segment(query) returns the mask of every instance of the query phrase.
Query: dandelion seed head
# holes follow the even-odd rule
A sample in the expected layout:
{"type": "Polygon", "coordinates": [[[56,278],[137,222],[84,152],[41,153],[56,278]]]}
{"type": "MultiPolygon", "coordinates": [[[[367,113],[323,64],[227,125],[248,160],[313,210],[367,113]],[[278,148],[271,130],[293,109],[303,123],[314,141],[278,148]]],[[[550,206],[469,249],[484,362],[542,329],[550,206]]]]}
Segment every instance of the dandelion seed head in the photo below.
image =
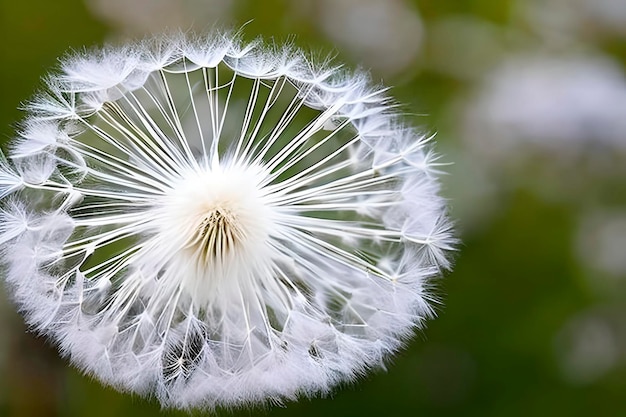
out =
{"type": "Polygon", "coordinates": [[[54,339],[62,354],[87,373],[119,389],[157,398],[166,407],[209,409],[272,402],[325,393],[341,381],[351,380],[382,363],[433,315],[431,281],[450,265],[447,254],[455,243],[436,179],[436,160],[426,137],[401,121],[383,87],[373,86],[366,75],[326,63],[317,65],[294,47],[243,42],[224,32],[194,38],[178,35],[73,55],[62,62],[60,73],[46,78],[47,89],[27,105],[28,115],[8,158],[0,157],[0,242],[6,282],[32,328],[54,339]]]}

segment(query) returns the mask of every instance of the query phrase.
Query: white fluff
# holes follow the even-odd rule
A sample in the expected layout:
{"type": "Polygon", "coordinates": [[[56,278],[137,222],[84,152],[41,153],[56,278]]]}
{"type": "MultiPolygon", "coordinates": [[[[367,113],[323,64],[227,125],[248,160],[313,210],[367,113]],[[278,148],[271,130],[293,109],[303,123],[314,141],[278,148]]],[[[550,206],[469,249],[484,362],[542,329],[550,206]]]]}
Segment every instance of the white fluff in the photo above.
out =
{"type": "Polygon", "coordinates": [[[350,380],[383,363],[431,315],[429,281],[450,264],[446,256],[454,241],[434,173],[437,165],[426,138],[401,122],[383,88],[373,87],[366,75],[314,64],[295,48],[242,42],[228,34],[220,33],[190,41],[181,35],[67,57],[61,73],[48,78],[49,91],[35,98],[9,162],[0,158],[0,193],[3,198],[0,233],[7,282],[31,325],[54,340],[77,367],[118,389],[156,397],[166,407],[209,409],[278,401],[327,392],[340,381],[350,380]]]}
{"type": "Polygon", "coordinates": [[[19,175],[9,164],[1,150],[0,151],[0,198],[3,198],[10,194],[21,187],[23,182],[19,175]]]}

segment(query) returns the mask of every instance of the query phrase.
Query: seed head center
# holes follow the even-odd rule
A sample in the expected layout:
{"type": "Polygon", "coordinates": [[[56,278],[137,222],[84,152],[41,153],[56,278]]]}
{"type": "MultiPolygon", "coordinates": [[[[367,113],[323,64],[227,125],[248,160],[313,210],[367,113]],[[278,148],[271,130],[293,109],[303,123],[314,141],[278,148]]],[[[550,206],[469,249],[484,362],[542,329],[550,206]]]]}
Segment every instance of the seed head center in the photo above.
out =
{"type": "Polygon", "coordinates": [[[266,267],[272,258],[271,231],[275,229],[276,213],[262,185],[267,175],[261,166],[224,165],[213,169],[182,171],[179,181],[173,184],[156,213],[155,220],[159,226],[158,240],[171,248],[171,268],[176,269],[182,278],[180,283],[198,303],[210,302],[227,287],[254,275],[258,270],[266,267]]]}
{"type": "Polygon", "coordinates": [[[226,207],[216,207],[209,210],[198,226],[197,234],[194,240],[189,244],[190,248],[200,255],[204,262],[213,262],[219,259],[223,259],[231,253],[231,251],[237,250],[237,246],[242,244],[246,238],[246,233],[234,212],[226,207]]]}

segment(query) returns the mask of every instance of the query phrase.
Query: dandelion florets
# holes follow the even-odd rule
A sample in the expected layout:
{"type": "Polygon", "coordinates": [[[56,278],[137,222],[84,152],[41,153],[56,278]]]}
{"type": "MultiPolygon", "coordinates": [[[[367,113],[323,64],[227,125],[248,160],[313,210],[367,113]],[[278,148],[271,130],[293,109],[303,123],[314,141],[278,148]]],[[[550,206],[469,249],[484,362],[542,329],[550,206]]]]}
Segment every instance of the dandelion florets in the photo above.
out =
{"type": "Polygon", "coordinates": [[[243,43],[224,33],[201,38],[171,37],[71,56],[63,61],[61,72],[46,79],[49,91],[38,95],[27,108],[29,114],[7,158],[0,154],[0,241],[5,280],[32,327],[52,338],[77,367],[118,389],[157,397],[164,406],[209,408],[284,400],[324,392],[383,363],[432,313],[431,279],[449,266],[447,255],[454,240],[436,179],[437,162],[427,138],[402,122],[382,87],[373,86],[365,75],[311,62],[295,48],[243,43]]]}

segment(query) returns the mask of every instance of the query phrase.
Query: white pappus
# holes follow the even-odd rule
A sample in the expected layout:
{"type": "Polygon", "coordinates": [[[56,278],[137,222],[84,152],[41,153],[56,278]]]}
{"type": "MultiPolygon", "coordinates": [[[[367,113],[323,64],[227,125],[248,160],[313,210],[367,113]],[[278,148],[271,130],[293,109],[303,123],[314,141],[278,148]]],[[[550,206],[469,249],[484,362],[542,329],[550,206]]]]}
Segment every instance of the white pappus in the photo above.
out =
{"type": "Polygon", "coordinates": [[[433,315],[431,280],[450,264],[447,255],[454,242],[444,199],[439,196],[437,156],[432,152],[428,137],[405,124],[382,87],[372,85],[367,75],[313,62],[294,47],[239,40],[237,36],[218,32],[200,38],[178,35],[70,55],[63,60],[60,71],[46,78],[46,89],[26,105],[27,116],[6,158],[0,155],[0,238],[4,280],[33,329],[53,339],[64,356],[85,372],[118,389],[156,397],[165,407],[209,409],[278,401],[322,393],[379,365],[433,315]]]}

